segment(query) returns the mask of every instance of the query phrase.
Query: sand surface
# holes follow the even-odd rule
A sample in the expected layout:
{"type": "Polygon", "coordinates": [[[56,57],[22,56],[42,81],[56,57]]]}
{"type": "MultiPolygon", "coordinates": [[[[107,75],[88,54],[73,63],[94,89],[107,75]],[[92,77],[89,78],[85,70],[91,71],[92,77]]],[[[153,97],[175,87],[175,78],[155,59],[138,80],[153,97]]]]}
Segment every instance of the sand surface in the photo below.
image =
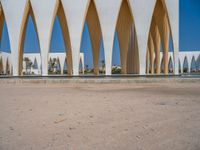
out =
{"type": "Polygon", "coordinates": [[[74,84],[24,84],[12,85],[0,84],[0,150],[93,150],[200,150],[200,83],[172,83],[150,84],[74,84]]]}

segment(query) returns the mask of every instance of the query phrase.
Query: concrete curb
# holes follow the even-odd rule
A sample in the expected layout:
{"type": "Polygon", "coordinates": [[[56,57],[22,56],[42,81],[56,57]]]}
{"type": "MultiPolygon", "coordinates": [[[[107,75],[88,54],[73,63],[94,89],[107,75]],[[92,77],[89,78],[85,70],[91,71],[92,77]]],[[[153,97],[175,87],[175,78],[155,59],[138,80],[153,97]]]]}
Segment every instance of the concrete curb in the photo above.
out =
{"type": "Polygon", "coordinates": [[[122,78],[118,77],[119,78],[106,77],[108,78],[77,78],[79,77],[73,78],[55,78],[57,77],[51,78],[45,77],[41,77],[39,78],[1,78],[0,80],[0,84],[26,84],[30,83],[39,84],[58,84],[77,83],[96,83],[101,84],[101,83],[105,84],[114,83],[200,83],[200,78],[190,77],[191,78],[181,77],[173,77],[175,78],[169,77],[170,78],[162,77],[157,78],[155,77],[144,77],[126,78],[127,77],[122,78]]]}

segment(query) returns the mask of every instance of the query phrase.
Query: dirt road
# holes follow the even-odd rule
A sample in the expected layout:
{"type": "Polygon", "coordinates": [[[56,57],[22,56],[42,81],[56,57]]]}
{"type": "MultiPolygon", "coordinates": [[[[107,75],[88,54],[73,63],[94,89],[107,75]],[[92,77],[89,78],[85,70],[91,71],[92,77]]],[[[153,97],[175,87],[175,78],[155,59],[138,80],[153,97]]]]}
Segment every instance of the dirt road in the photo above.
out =
{"type": "Polygon", "coordinates": [[[47,84],[24,84],[12,85],[0,84],[0,150],[93,150],[200,150],[200,83],[174,83],[152,84],[140,84],[47,84]]]}

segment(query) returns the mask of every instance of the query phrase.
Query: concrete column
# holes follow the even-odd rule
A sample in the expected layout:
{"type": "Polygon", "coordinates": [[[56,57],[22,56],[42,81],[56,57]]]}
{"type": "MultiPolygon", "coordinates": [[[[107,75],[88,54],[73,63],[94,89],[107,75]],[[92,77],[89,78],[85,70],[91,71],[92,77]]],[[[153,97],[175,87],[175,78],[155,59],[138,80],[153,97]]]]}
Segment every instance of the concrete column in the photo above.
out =
{"type": "Polygon", "coordinates": [[[149,43],[148,41],[149,45],[150,59],[150,66],[151,74],[154,74],[154,46],[151,34],[150,33],[149,39],[149,43]]]}
{"type": "Polygon", "coordinates": [[[99,75],[99,61],[100,47],[102,35],[101,34],[101,29],[99,20],[95,4],[93,0],[91,0],[90,5],[88,9],[86,20],[87,22],[88,28],[90,35],[91,42],[92,46],[93,58],[94,74],[99,75]]]}
{"type": "Polygon", "coordinates": [[[72,51],[73,50],[69,49],[67,51],[67,63],[66,61],[67,65],[67,70],[69,75],[72,75],[73,74],[72,65],[72,51]]]}
{"type": "Polygon", "coordinates": [[[48,74],[48,59],[50,46],[51,36],[54,20],[55,16],[57,12],[57,0],[50,0],[52,1],[46,0],[39,1],[37,0],[30,0],[34,15],[37,28],[39,41],[40,45],[41,55],[42,73],[42,76],[47,76],[48,74]]]}
{"type": "Polygon", "coordinates": [[[103,39],[104,45],[105,55],[105,59],[106,75],[111,75],[112,71],[112,55],[114,38],[115,30],[117,22],[119,12],[122,0],[97,0],[93,1],[95,2],[101,26],[103,39]]]}
{"type": "Polygon", "coordinates": [[[137,38],[135,35],[134,42],[134,66],[133,71],[135,74],[139,74],[140,70],[139,72],[140,69],[139,56],[138,43],[137,38]]]}
{"type": "Polygon", "coordinates": [[[168,70],[169,72],[168,67],[169,61],[168,57],[169,47],[169,28],[167,16],[165,15],[164,19],[163,22],[164,20],[162,27],[162,32],[161,30],[162,34],[162,42],[163,50],[164,66],[164,74],[168,74],[168,70]]]}
{"type": "Polygon", "coordinates": [[[146,61],[146,74],[149,74],[149,48],[147,48],[146,61]]]}
{"type": "Polygon", "coordinates": [[[149,32],[150,28],[150,24],[152,17],[153,11],[155,7],[156,0],[129,0],[129,4],[131,8],[132,14],[134,16],[134,20],[136,32],[138,44],[139,65],[139,69],[138,70],[140,75],[145,75],[146,73],[146,54],[149,32]]]}
{"type": "Polygon", "coordinates": [[[136,34],[135,30],[135,26],[133,25],[132,25],[130,37],[129,44],[129,49],[127,55],[127,72],[130,74],[139,74],[139,59],[138,48],[136,34]]]}
{"type": "Polygon", "coordinates": [[[10,42],[11,54],[11,58],[13,66],[13,76],[18,76],[19,74],[19,52],[20,34],[22,29],[21,28],[22,21],[23,19],[24,11],[26,4],[27,1],[25,0],[15,1],[17,0],[1,0],[2,8],[3,6],[4,16],[6,20],[10,42]]]}
{"type": "Polygon", "coordinates": [[[59,19],[60,24],[62,31],[64,41],[66,52],[67,61],[66,64],[67,62],[68,74],[71,75],[72,75],[72,57],[71,42],[70,40],[68,27],[66,18],[63,6],[61,2],[59,0],[57,6],[58,7],[57,10],[57,15],[59,19]]]}
{"type": "Polygon", "coordinates": [[[1,43],[2,34],[4,22],[4,18],[3,9],[1,8],[1,4],[0,7],[0,41],[1,43]]]}
{"type": "Polygon", "coordinates": [[[160,74],[160,45],[161,39],[160,41],[160,36],[159,32],[158,27],[153,20],[154,24],[153,22],[152,33],[151,31],[152,35],[152,36],[155,48],[155,54],[156,68],[156,74],[160,74]]]}
{"type": "Polygon", "coordinates": [[[169,23],[170,23],[172,37],[173,39],[174,58],[174,72],[176,75],[179,74],[179,68],[178,70],[179,66],[178,64],[179,62],[178,63],[179,55],[179,1],[181,0],[165,0],[166,8],[166,10],[168,10],[169,23]]]}
{"type": "Polygon", "coordinates": [[[63,5],[63,8],[66,16],[67,24],[68,22],[69,35],[71,42],[72,57],[73,75],[78,76],[79,74],[79,66],[80,60],[79,62],[80,56],[80,51],[82,35],[84,24],[86,17],[90,1],[88,0],[61,0],[63,5]]]}
{"type": "Polygon", "coordinates": [[[119,43],[120,51],[120,55],[122,71],[122,74],[127,74],[127,57],[129,45],[129,41],[130,35],[131,27],[133,23],[133,19],[132,18],[130,9],[128,5],[127,0],[123,0],[120,10],[117,25],[117,30],[119,43]]]}

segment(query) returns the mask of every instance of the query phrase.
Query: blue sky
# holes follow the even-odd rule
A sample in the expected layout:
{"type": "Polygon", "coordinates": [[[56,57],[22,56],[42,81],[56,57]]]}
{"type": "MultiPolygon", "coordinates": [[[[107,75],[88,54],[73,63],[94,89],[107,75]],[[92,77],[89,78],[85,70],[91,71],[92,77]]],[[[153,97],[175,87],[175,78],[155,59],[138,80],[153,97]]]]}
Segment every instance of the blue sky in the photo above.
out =
{"type": "MultiPolygon", "coordinates": [[[[180,0],[180,51],[191,50],[200,50],[200,0],[180,0]]],[[[28,22],[26,35],[24,48],[24,52],[40,52],[40,50],[36,33],[33,24],[31,17],[29,17],[28,22]]],[[[65,50],[61,29],[59,23],[58,18],[56,18],[54,24],[51,42],[50,48],[50,52],[64,52],[65,50]]],[[[91,64],[92,56],[92,50],[87,26],[85,23],[83,34],[81,46],[81,52],[84,52],[85,56],[85,64],[89,64],[90,67],[92,67],[92,62],[91,64]]],[[[0,50],[3,51],[9,52],[10,50],[9,39],[7,31],[6,25],[4,25],[2,36],[2,42],[1,40],[0,50]]],[[[113,52],[113,64],[120,64],[119,49],[117,37],[117,36],[115,36],[113,52]]],[[[103,42],[101,43],[100,54],[100,61],[104,59],[104,57],[103,42]]]]}

